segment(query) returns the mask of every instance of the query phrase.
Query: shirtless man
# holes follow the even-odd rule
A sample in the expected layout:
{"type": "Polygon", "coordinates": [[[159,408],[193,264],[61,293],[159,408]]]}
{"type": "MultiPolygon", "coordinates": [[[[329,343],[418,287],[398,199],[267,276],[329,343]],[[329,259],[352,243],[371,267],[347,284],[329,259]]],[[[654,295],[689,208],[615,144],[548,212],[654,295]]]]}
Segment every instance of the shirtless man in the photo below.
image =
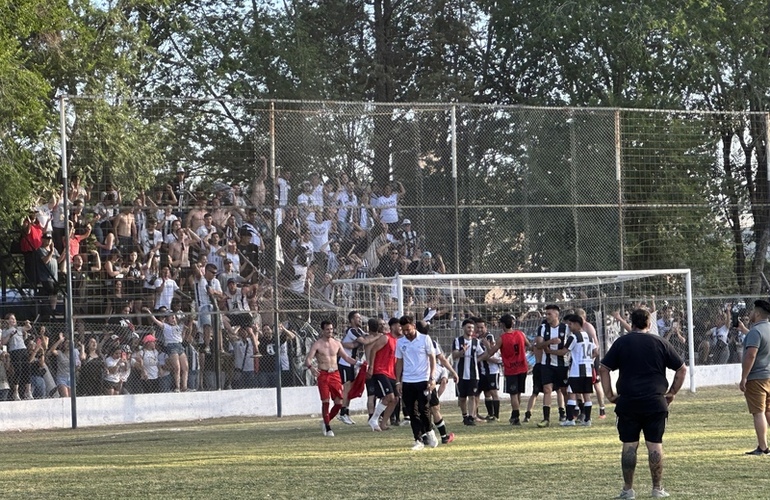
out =
{"type": "Polygon", "coordinates": [[[342,407],[342,385],[338,370],[337,361],[338,356],[354,366],[357,361],[346,353],[341,344],[334,336],[334,326],[331,321],[325,320],[321,322],[321,337],[314,342],[305,359],[305,365],[317,379],[318,388],[321,401],[323,418],[322,427],[323,435],[327,437],[335,437],[329,423],[336,415],[342,407]],[[330,398],[334,398],[334,406],[329,410],[330,398]],[[313,366],[312,362],[315,357],[317,365],[313,366]]]}
{"type": "Polygon", "coordinates": [[[256,176],[252,184],[251,199],[252,206],[259,207],[263,207],[266,199],[266,192],[265,181],[267,178],[267,159],[264,155],[260,157],[262,165],[260,174],[256,176]]]}
{"type": "Polygon", "coordinates": [[[196,233],[198,228],[204,224],[204,217],[207,212],[205,192],[201,191],[196,191],[195,198],[195,205],[190,209],[185,222],[185,227],[196,233]]]}
{"type": "Polygon", "coordinates": [[[134,250],[135,246],[138,242],[138,235],[132,208],[131,206],[125,206],[120,209],[119,214],[113,219],[114,232],[116,236],[119,248],[125,256],[134,250]]]}

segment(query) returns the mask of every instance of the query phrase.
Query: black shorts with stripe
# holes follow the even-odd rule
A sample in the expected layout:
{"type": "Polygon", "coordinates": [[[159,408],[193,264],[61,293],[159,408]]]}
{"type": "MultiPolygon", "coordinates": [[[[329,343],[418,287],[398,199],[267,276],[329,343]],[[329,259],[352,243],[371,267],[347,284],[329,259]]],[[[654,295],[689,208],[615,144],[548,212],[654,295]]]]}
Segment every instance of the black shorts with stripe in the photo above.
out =
{"type": "Polygon", "coordinates": [[[479,387],[478,380],[461,380],[456,384],[456,390],[458,398],[476,397],[479,393],[479,387]]]}
{"type": "Polygon", "coordinates": [[[580,394],[593,393],[593,384],[592,377],[569,377],[569,385],[568,391],[573,394],[580,394]]]}
{"type": "Polygon", "coordinates": [[[498,390],[498,382],[499,378],[497,373],[491,374],[480,375],[479,383],[478,386],[479,392],[483,392],[495,390],[498,390]]]}
{"type": "Polygon", "coordinates": [[[355,377],[355,370],[353,366],[345,366],[339,363],[338,367],[340,378],[343,384],[354,381],[355,377]]]}
{"type": "Polygon", "coordinates": [[[553,391],[568,386],[568,367],[546,365],[542,365],[541,381],[543,386],[552,384],[553,391]]]}
{"type": "Polygon", "coordinates": [[[389,394],[393,394],[395,392],[394,390],[396,381],[395,379],[391,379],[385,375],[381,374],[374,374],[371,380],[374,382],[375,396],[381,399],[385,397],[389,394]]]}

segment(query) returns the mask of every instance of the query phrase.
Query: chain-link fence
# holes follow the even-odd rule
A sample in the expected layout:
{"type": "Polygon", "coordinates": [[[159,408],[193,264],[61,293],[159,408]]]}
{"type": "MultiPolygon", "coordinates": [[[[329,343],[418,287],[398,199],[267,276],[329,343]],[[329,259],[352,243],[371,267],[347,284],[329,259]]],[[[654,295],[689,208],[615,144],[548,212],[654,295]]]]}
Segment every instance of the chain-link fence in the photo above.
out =
{"type": "MultiPolygon", "coordinates": [[[[715,323],[715,312],[729,309],[730,319],[765,288],[763,265],[767,247],[767,117],[763,114],[716,114],[650,110],[564,109],[437,104],[402,104],[69,97],[62,100],[65,137],[72,291],[76,342],[101,359],[101,376],[79,383],[81,394],[183,390],[181,355],[187,360],[187,389],[277,386],[312,383],[299,365],[323,318],[335,318],[341,330],[350,309],[331,284],[336,279],[418,273],[554,272],[660,268],[693,268],[695,301],[696,351],[715,323]],[[172,315],[182,341],[159,344],[158,375],[167,381],[147,384],[136,357],[148,355],[142,341],[150,334],[158,338],[172,315]],[[117,389],[104,378],[111,355],[130,367],[117,389]],[[211,327],[202,317],[215,305],[211,327]],[[215,265],[213,276],[206,275],[206,265],[215,265]]],[[[49,345],[63,329],[64,255],[68,229],[61,193],[53,185],[38,201],[21,230],[4,240],[2,312],[48,325],[49,345]],[[50,232],[52,251],[43,235],[50,232]]],[[[734,361],[738,346],[733,341],[728,359],[734,361]]],[[[713,350],[702,361],[714,361],[713,350]]]]}

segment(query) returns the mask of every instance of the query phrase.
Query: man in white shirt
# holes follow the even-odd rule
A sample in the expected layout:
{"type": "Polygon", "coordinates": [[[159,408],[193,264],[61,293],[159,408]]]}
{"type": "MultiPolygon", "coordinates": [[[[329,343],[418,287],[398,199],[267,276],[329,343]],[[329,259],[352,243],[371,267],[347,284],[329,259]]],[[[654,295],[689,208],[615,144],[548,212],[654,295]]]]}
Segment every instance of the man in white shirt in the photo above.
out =
{"type": "Polygon", "coordinates": [[[203,270],[198,262],[192,268],[195,281],[195,299],[199,315],[198,324],[203,328],[204,344],[204,351],[206,354],[210,353],[210,345],[211,335],[213,331],[212,322],[212,314],[215,310],[215,302],[224,298],[220,282],[216,279],[217,267],[212,264],[207,264],[203,270]]]}
{"type": "Polygon", "coordinates": [[[339,191],[336,196],[336,200],[338,208],[337,213],[337,218],[338,230],[342,237],[347,237],[352,229],[352,223],[355,209],[358,205],[358,199],[354,192],[355,183],[349,180],[344,189],[339,191]]]}
{"type": "Polygon", "coordinates": [[[399,321],[403,337],[399,338],[396,344],[396,393],[402,397],[404,407],[409,409],[411,416],[411,424],[414,440],[412,450],[420,450],[424,448],[423,437],[427,439],[428,444],[434,448],[439,444],[431,425],[429,403],[429,396],[435,387],[436,359],[432,341],[429,336],[417,332],[413,316],[402,316],[399,321]]]}

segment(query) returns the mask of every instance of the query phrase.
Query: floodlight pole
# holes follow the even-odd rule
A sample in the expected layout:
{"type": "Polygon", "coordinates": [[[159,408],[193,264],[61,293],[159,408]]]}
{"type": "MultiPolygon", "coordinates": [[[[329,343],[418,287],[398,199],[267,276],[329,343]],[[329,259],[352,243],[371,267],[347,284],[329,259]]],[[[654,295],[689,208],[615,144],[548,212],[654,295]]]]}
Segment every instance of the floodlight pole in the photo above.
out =
{"type": "Polygon", "coordinates": [[[694,334],[692,300],[692,288],[691,271],[689,268],[685,275],[686,297],[688,337],[688,346],[690,382],[690,392],[694,393],[696,392],[695,371],[696,370],[695,361],[694,334]]]}
{"type": "Polygon", "coordinates": [[[75,364],[76,360],[74,337],[73,298],[71,257],[70,252],[70,215],[69,207],[67,151],[66,116],[66,108],[67,98],[65,94],[59,98],[60,124],[61,158],[62,192],[63,214],[65,225],[65,279],[66,283],[65,306],[65,320],[66,336],[69,346],[69,370],[71,393],[71,425],[73,429],[77,429],[77,404],[76,397],[77,387],[76,368],[75,364]]]}

